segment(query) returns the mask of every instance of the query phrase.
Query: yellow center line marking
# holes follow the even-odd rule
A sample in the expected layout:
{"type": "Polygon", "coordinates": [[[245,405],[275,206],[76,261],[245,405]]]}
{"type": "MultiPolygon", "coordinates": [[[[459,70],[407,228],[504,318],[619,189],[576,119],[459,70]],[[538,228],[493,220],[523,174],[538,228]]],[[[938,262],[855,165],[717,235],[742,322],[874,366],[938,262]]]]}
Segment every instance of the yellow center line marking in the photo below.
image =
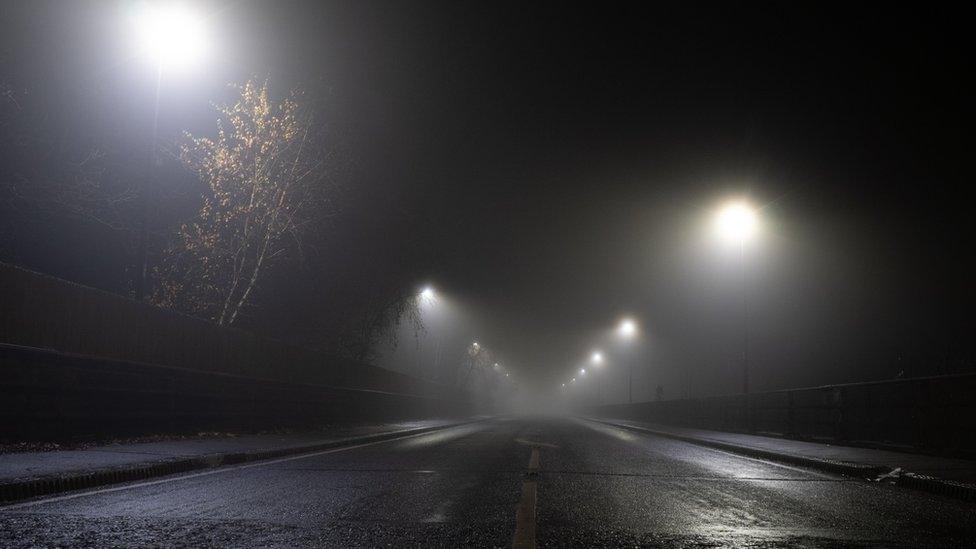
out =
{"type": "Polygon", "coordinates": [[[555,449],[559,447],[553,444],[542,442],[529,440],[521,438],[518,438],[514,440],[520,444],[527,445],[533,447],[540,447],[551,448],[555,449]]]}
{"type": "MultiPolygon", "coordinates": [[[[536,517],[537,483],[535,476],[529,476],[523,481],[522,496],[516,513],[516,530],[513,537],[512,549],[534,549],[536,545],[536,517]]],[[[538,472],[540,466],[539,451],[537,447],[533,447],[531,453],[528,469],[532,473],[538,472]]]]}

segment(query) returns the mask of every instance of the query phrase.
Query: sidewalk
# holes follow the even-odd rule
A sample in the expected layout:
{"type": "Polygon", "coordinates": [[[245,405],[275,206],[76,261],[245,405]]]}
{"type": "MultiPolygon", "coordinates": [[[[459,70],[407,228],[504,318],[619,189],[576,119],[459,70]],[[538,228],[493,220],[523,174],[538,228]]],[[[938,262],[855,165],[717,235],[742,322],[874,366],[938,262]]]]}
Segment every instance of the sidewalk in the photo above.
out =
{"type": "Polygon", "coordinates": [[[976,501],[976,461],[872,449],[842,446],[772,437],[652,424],[619,419],[591,418],[591,420],[640,432],[645,432],[759,458],[785,462],[831,472],[860,477],[873,481],[888,482],[951,496],[976,501]]]}
{"type": "Polygon", "coordinates": [[[0,454],[0,502],[10,501],[71,490],[142,479],[169,474],[320,450],[335,447],[372,442],[437,430],[482,419],[478,417],[465,419],[445,419],[339,426],[307,432],[246,435],[205,435],[150,442],[116,443],[71,450],[34,452],[14,452],[0,454]]]}

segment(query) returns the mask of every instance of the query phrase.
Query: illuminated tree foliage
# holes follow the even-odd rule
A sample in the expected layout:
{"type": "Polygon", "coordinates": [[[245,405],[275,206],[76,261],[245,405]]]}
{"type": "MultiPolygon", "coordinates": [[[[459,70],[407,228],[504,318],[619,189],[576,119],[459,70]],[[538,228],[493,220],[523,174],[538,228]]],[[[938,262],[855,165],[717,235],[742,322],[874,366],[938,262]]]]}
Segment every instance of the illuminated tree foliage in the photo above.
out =
{"type": "Polygon", "coordinates": [[[255,292],[269,269],[286,259],[303,253],[303,239],[331,210],[325,166],[329,158],[316,139],[311,117],[301,110],[298,93],[278,102],[270,98],[268,84],[252,80],[238,87],[239,97],[233,105],[219,106],[216,138],[188,136],[180,151],[183,162],[198,175],[205,187],[202,205],[195,219],[181,225],[175,241],[165,252],[161,263],[156,270],[154,301],[158,304],[209,318],[222,325],[232,325],[247,307],[253,304],[255,292]]]}

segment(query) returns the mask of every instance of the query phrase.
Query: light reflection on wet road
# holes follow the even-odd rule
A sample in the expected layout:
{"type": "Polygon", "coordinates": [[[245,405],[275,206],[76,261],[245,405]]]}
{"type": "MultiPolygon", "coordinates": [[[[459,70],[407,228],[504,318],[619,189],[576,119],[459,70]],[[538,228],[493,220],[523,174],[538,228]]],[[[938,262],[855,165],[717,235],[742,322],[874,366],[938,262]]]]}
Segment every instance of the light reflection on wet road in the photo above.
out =
{"type": "Polygon", "coordinates": [[[533,448],[538,450],[535,539],[537,545],[768,546],[966,546],[976,532],[976,506],[945,498],[747,458],[686,443],[577,420],[548,418],[505,418],[392,441],[151,482],[0,510],[0,545],[166,545],[507,546],[512,543],[527,465],[533,448]]]}

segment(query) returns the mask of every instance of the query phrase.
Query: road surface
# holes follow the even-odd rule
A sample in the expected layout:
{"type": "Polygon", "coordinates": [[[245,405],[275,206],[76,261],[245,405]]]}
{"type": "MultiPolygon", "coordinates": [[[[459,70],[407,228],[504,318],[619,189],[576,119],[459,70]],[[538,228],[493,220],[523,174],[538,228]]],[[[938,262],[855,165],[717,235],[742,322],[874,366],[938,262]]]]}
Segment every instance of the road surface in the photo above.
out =
{"type": "Polygon", "coordinates": [[[257,546],[261,545],[416,546],[646,545],[669,547],[751,546],[755,547],[888,546],[971,546],[976,528],[976,505],[887,485],[875,484],[739,456],[686,443],[574,419],[540,418],[503,418],[407,438],[135,483],[0,508],[0,546],[37,545],[103,546],[114,545],[182,545],[257,546]]]}

